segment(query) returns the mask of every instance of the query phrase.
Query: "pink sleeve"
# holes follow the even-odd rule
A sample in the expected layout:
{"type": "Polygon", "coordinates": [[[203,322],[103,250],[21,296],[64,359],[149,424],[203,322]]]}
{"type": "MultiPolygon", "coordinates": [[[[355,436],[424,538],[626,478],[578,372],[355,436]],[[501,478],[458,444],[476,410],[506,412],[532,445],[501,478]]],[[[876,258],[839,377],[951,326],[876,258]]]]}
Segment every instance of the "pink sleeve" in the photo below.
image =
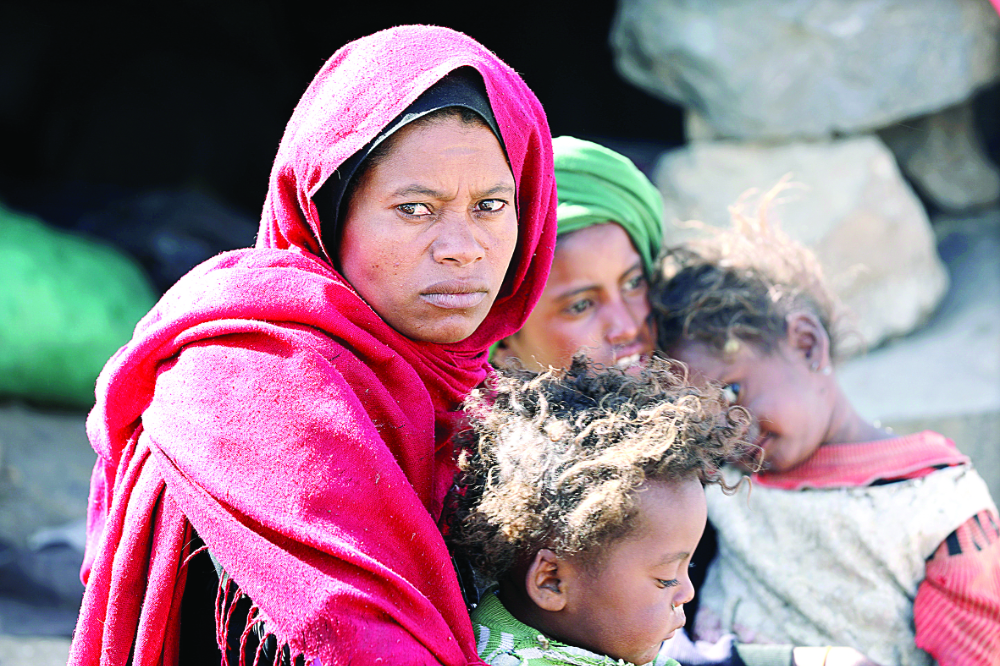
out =
{"type": "Polygon", "coordinates": [[[917,646],[931,654],[941,666],[973,664],[1000,664],[1000,522],[993,512],[985,510],[971,518],[945,539],[927,563],[925,579],[919,587],[914,605],[914,616],[917,646]]]}

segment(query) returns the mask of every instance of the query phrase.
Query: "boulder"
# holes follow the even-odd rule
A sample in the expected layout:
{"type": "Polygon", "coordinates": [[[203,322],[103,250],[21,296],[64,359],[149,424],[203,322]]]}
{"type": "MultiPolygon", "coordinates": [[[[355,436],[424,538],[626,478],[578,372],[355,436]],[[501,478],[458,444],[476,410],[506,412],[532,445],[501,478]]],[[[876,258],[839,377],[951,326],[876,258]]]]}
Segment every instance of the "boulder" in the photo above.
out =
{"type": "Polygon", "coordinates": [[[620,0],[610,35],[618,71],[628,80],[653,95],[695,110],[723,137],[754,139],[826,136],[835,133],[858,133],[887,126],[906,118],[930,113],[967,99],[971,93],[1000,76],[1000,17],[990,3],[980,0],[814,0],[761,0],[754,2],[707,0],[620,0]]]}
{"type": "Polygon", "coordinates": [[[921,325],[934,310],[947,289],[948,275],[936,251],[934,237],[924,208],[901,175],[888,148],[873,134],[846,139],[796,143],[780,146],[727,142],[696,142],[664,154],[657,165],[653,178],[664,197],[667,222],[666,246],[677,244],[700,232],[681,223],[693,219],[720,228],[729,226],[728,207],[753,187],[759,192],[769,190],[788,173],[794,184],[780,196],[781,204],[771,208],[769,220],[776,220],[789,235],[815,251],[834,290],[853,316],[851,326],[866,347],[870,349],[893,337],[902,335],[921,325]]]}
{"type": "Polygon", "coordinates": [[[908,120],[880,131],[879,135],[894,153],[901,168],[921,194],[938,207],[949,212],[958,212],[985,206],[995,202],[1000,198],[1000,171],[986,155],[976,129],[972,103],[967,101],[939,112],[908,120]]]}

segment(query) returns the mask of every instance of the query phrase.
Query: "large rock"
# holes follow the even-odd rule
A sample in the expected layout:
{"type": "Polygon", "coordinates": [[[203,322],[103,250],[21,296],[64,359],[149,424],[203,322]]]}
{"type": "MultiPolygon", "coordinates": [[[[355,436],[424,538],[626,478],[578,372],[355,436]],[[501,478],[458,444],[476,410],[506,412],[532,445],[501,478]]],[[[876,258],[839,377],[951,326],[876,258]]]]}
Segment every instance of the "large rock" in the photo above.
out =
{"type": "Polygon", "coordinates": [[[945,293],[949,278],[936,252],[932,230],[921,204],[901,176],[890,152],[876,136],[863,136],[850,139],[772,146],[725,142],[696,142],[663,155],[653,176],[664,197],[668,224],[666,244],[676,244],[698,232],[675,223],[695,219],[720,228],[729,226],[728,207],[750,188],[767,191],[789,172],[797,186],[782,193],[783,204],[772,208],[770,215],[792,237],[815,250],[836,293],[856,317],[853,327],[869,348],[914,329],[925,321],[945,293]]]}
{"type": "Polygon", "coordinates": [[[894,153],[902,169],[924,196],[942,209],[949,211],[961,211],[988,205],[1000,199],[1000,171],[984,153],[977,131],[972,103],[967,101],[937,113],[908,120],[883,130],[878,133],[894,153]]]}
{"type": "Polygon", "coordinates": [[[731,0],[621,0],[610,37],[618,69],[626,78],[655,96],[683,105],[699,113],[720,135],[737,138],[821,137],[835,132],[854,133],[883,127],[909,117],[926,114],[955,104],[1000,75],[1000,16],[985,0],[814,0],[759,0],[753,3],[731,0]]]}

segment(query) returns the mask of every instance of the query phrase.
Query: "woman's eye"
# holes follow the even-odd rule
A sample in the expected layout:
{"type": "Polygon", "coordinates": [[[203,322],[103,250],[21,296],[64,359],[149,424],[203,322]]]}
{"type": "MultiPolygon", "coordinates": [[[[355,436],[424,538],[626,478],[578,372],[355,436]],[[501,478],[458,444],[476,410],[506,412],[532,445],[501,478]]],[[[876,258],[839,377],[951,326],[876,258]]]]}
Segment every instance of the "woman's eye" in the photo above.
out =
{"type": "Polygon", "coordinates": [[[638,274],[628,279],[623,286],[623,291],[628,292],[632,292],[646,285],[646,279],[644,274],[638,274]]]}
{"type": "Polygon", "coordinates": [[[662,588],[667,588],[677,586],[680,582],[676,579],[667,580],[657,579],[658,585],[662,588]]]}
{"type": "Polygon", "coordinates": [[[407,215],[414,216],[423,216],[431,214],[431,210],[426,204],[418,203],[405,203],[396,206],[397,209],[407,215]]]}
{"type": "Polygon", "coordinates": [[[590,299],[582,299],[574,302],[565,308],[565,312],[571,315],[578,315],[582,314],[592,307],[593,303],[590,299]]]}
{"type": "Polygon", "coordinates": [[[729,403],[734,404],[738,402],[741,386],[739,383],[731,383],[723,386],[722,392],[729,403]]]}
{"type": "Polygon", "coordinates": [[[479,202],[477,205],[477,209],[483,212],[498,212],[508,205],[506,202],[500,199],[489,199],[479,202]]]}

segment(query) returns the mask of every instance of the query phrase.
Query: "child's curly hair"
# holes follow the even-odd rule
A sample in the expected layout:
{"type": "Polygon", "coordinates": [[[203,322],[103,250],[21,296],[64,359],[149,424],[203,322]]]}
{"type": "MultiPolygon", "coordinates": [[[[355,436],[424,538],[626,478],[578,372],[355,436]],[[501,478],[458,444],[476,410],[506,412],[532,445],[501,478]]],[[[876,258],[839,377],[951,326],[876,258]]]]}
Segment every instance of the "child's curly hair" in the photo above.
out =
{"type": "Polygon", "coordinates": [[[655,357],[639,377],[630,377],[618,369],[593,366],[579,355],[568,369],[537,373],[517,369],[496,376],[486,391],[474,391],[465,404],[474,426],[470,448],[459,456],[461,472],[452,500],[448,539],[452,552],[468,561],[485,581],[496,581],[518,564],[527,563],[540,548],[549,548],[560,556],[598,556],[604,546],[627,534],[636,508],[634,493],[646,480],[678,481],[693,475],[705,483],[718,483],[728,490],[717,471],[722,461],[751,445],[748,435],[751,419],[742,408],[730,407],[718,389],[689,386],[684,365],[655,357]]]}
{"type": "Polygon", "coordinates": [[[826,284],[819,262],[811,251],[789,238],[778,228],[768,224],[766,212],[778,193],[788,187],[784,180],[763,196],[756,217],[744,216],[740,202],[730,208],[733,225],[731,230],[712,229],[711,237],[666,250],[661,259],[663,268],[652,280],[650,300],[657,331],[659,349],[669,352],[685,339],[702,342],[720,351],[730,351],[741,340],[759,345],[767,353],[786,333],[786,316],[801,309],[815,315],[830,337],[830,357],[836,359],[841,343],[839,304],[826,284]]]}

